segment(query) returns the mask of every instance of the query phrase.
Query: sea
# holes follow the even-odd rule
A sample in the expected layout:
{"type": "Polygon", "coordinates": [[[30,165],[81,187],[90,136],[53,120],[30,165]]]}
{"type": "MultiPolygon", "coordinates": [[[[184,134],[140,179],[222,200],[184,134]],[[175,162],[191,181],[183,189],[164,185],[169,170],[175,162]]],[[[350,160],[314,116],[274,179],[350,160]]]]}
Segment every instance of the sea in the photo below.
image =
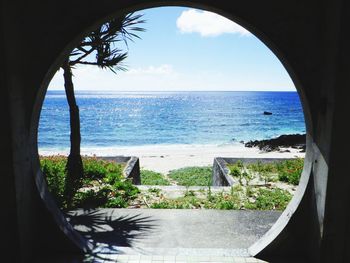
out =
{"type": "MultiPolygon", "coordinates": [[[[305,133],[305,122],[301,104],[297,92],[242,92],[238,91],[192,92],[135,92],[97,91],[76,91],[76,98],[80,111],[82,149],[94,149],[97,155],[105,149],[111,149],[119,147],[156,145],[218,145],[241,144],[250,140],[256,140],[272,138],[284,134],[305,133]],[[273,115],[263,115],[264,111],[271,112],[273,115]]],[[[70,146],[69,110],[64,90],[48,90],[41,111],[38,135],[38,142],[39,150],[51,153],[66,151],[70,146]]]]}

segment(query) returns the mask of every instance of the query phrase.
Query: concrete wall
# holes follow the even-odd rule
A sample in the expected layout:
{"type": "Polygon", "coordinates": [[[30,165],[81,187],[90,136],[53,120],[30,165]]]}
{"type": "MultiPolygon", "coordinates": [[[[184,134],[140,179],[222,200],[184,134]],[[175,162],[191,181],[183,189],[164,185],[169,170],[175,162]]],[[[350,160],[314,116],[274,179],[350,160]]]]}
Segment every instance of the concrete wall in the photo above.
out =
{"type": "Polygon", "coordinates": [[[130,158],[124,171],[128,179],[129,177],[135,185],[140,185],[141,183],[140,171],[140,167],[139,158],[134,156],[130,158]]]}
{"type": "Polygon", "coordinates": [[[47,201],[44,187],[41,183],[36,144],[37,128],[41,103],[48,83],[62,61],[77,41],[91,28],[124,8],[146,7],[151,5],[183,4],[207,8],[225,15],[239,22],[254,33],[271,48],[280,59],[292,77],[302,99],[307,123],[307,159],[299,195],[293,199],[283,218],[261,242],[251,250],[253,254],[267,258],[302,256],[310,262],[350,262],[350,212],[347,208],[350,200],[350,179],[346,157],[350,145],[347,137],[350,133],[348,121],[350,58],[349,46],[350,2],[343,0],[312,0],[304,1],[286,0],[216,1],[212,0],[192,1],[170,1],[124,0],[116,1],[106,0],[94,1],[90,0],[30,1],[20,1],[1,0],[0,36],[1,58],[0,82],[1,90],[0,102],[2,121],[1,151],[6,154],[1,160],[2,189],[1,193],[2,213],[5,223],[1,249],[13,256],[14,261],[28,262],[37,254],[86,248],[89,244],[82,244],[47,201]]]}
{"type": "Polygon", "coordinates": [[[212,185],[215,186],[231,186],[233,185],[238,182],[231,176],[230,177],[230,172],[226,164],[228,162],[224,159],[226,158],[224,158],[218,157],[214,158],[213,166],[212,179],[212,185]]]}

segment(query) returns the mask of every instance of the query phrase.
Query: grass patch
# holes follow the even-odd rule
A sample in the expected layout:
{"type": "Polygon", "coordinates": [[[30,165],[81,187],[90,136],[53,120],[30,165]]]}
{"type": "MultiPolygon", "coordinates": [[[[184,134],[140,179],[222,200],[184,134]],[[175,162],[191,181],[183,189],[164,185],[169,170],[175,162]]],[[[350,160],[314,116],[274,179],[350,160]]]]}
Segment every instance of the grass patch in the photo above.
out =
{"type": "Polygon", "coordinates": [[[187,186],[207,186],[211,185],[212,175],[212,167],[207,166],[209,167],[187,167],[175,170],[170,171],[169,173],[169,177],[177,182],[178,185],[187,186]]]}
{"type": "Polygon", "coordinates": [[[102,160],[94,157],[82,157],[84,173],[80,183],[80,188],[75,195],[72,202],[68,204],[64,192],[65,185],[67,156],[59,156],[40,157],[41,168],[47,181],[48,188],[57,204],[61,209],[82,207],[84,208],[107,207],[127,207],[129,203],[136,197],[139,192],[138,188],[134,186],[130,180],[125,178],[123,174],[123,171],[125,164],[116,163],[111,161],[102,160]]]}
{"type": "Polygon", "coordinates": [[[142,185],[170,185],[170,182],[165,178],[163,174],[149,170],[144,170],[143,168],[140,172],[141,182],[142,185]]]}

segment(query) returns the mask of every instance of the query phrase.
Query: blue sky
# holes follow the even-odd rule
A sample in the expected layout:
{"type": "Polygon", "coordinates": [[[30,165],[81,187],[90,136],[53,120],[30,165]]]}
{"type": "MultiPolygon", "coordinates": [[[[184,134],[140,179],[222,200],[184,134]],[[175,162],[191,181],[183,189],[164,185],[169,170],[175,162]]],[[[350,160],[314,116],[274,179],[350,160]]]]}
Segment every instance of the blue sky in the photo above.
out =
{"type": "MultiPolygon", "coordinates": [[[[141,38],[129,43],[128,57],[125,62],[128,70],[124,72],[120,72],[116,75],[107,70],[103,70],[88,66],[80,66],[73,70],[75,90],[105,90],[128,91],[171,91],[186,90],[190,91],[209,90],[215,90],[294,91],[294,86],[288,74],[276,56],[259,40],[253,35],[233,22],[209,12],[200,10],[180,7],[164,7],[139,11],[144,15],[146,22],[143,26],[147,31],[139,34],[141,38]]],[[[63,89],[62,72],[59,71],[50,84],[50,89],[63,89]]]]}

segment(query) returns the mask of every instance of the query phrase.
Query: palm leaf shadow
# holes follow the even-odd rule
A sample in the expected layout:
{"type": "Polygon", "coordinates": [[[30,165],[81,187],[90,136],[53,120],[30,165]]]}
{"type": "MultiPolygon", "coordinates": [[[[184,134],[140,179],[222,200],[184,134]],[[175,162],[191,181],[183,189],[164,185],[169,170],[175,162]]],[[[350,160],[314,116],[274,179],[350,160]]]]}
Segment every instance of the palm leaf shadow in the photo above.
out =
{"type": "Polygon", "coordinates": [[[134,247],[136,241],[143,239],[152,234],[156,228],[156,220],[146,216],[142,216],[141,214],[133,215],[118,215],[117,209],[112,210],[112,212],[100,210],[88,209],[89,210],[75,211],[67,213],[67,219],[72,226],[85,237],[91,241],[95,247],[101,246],[102,245],[115,253],[118,253],[116,247],[134,247]]]}

